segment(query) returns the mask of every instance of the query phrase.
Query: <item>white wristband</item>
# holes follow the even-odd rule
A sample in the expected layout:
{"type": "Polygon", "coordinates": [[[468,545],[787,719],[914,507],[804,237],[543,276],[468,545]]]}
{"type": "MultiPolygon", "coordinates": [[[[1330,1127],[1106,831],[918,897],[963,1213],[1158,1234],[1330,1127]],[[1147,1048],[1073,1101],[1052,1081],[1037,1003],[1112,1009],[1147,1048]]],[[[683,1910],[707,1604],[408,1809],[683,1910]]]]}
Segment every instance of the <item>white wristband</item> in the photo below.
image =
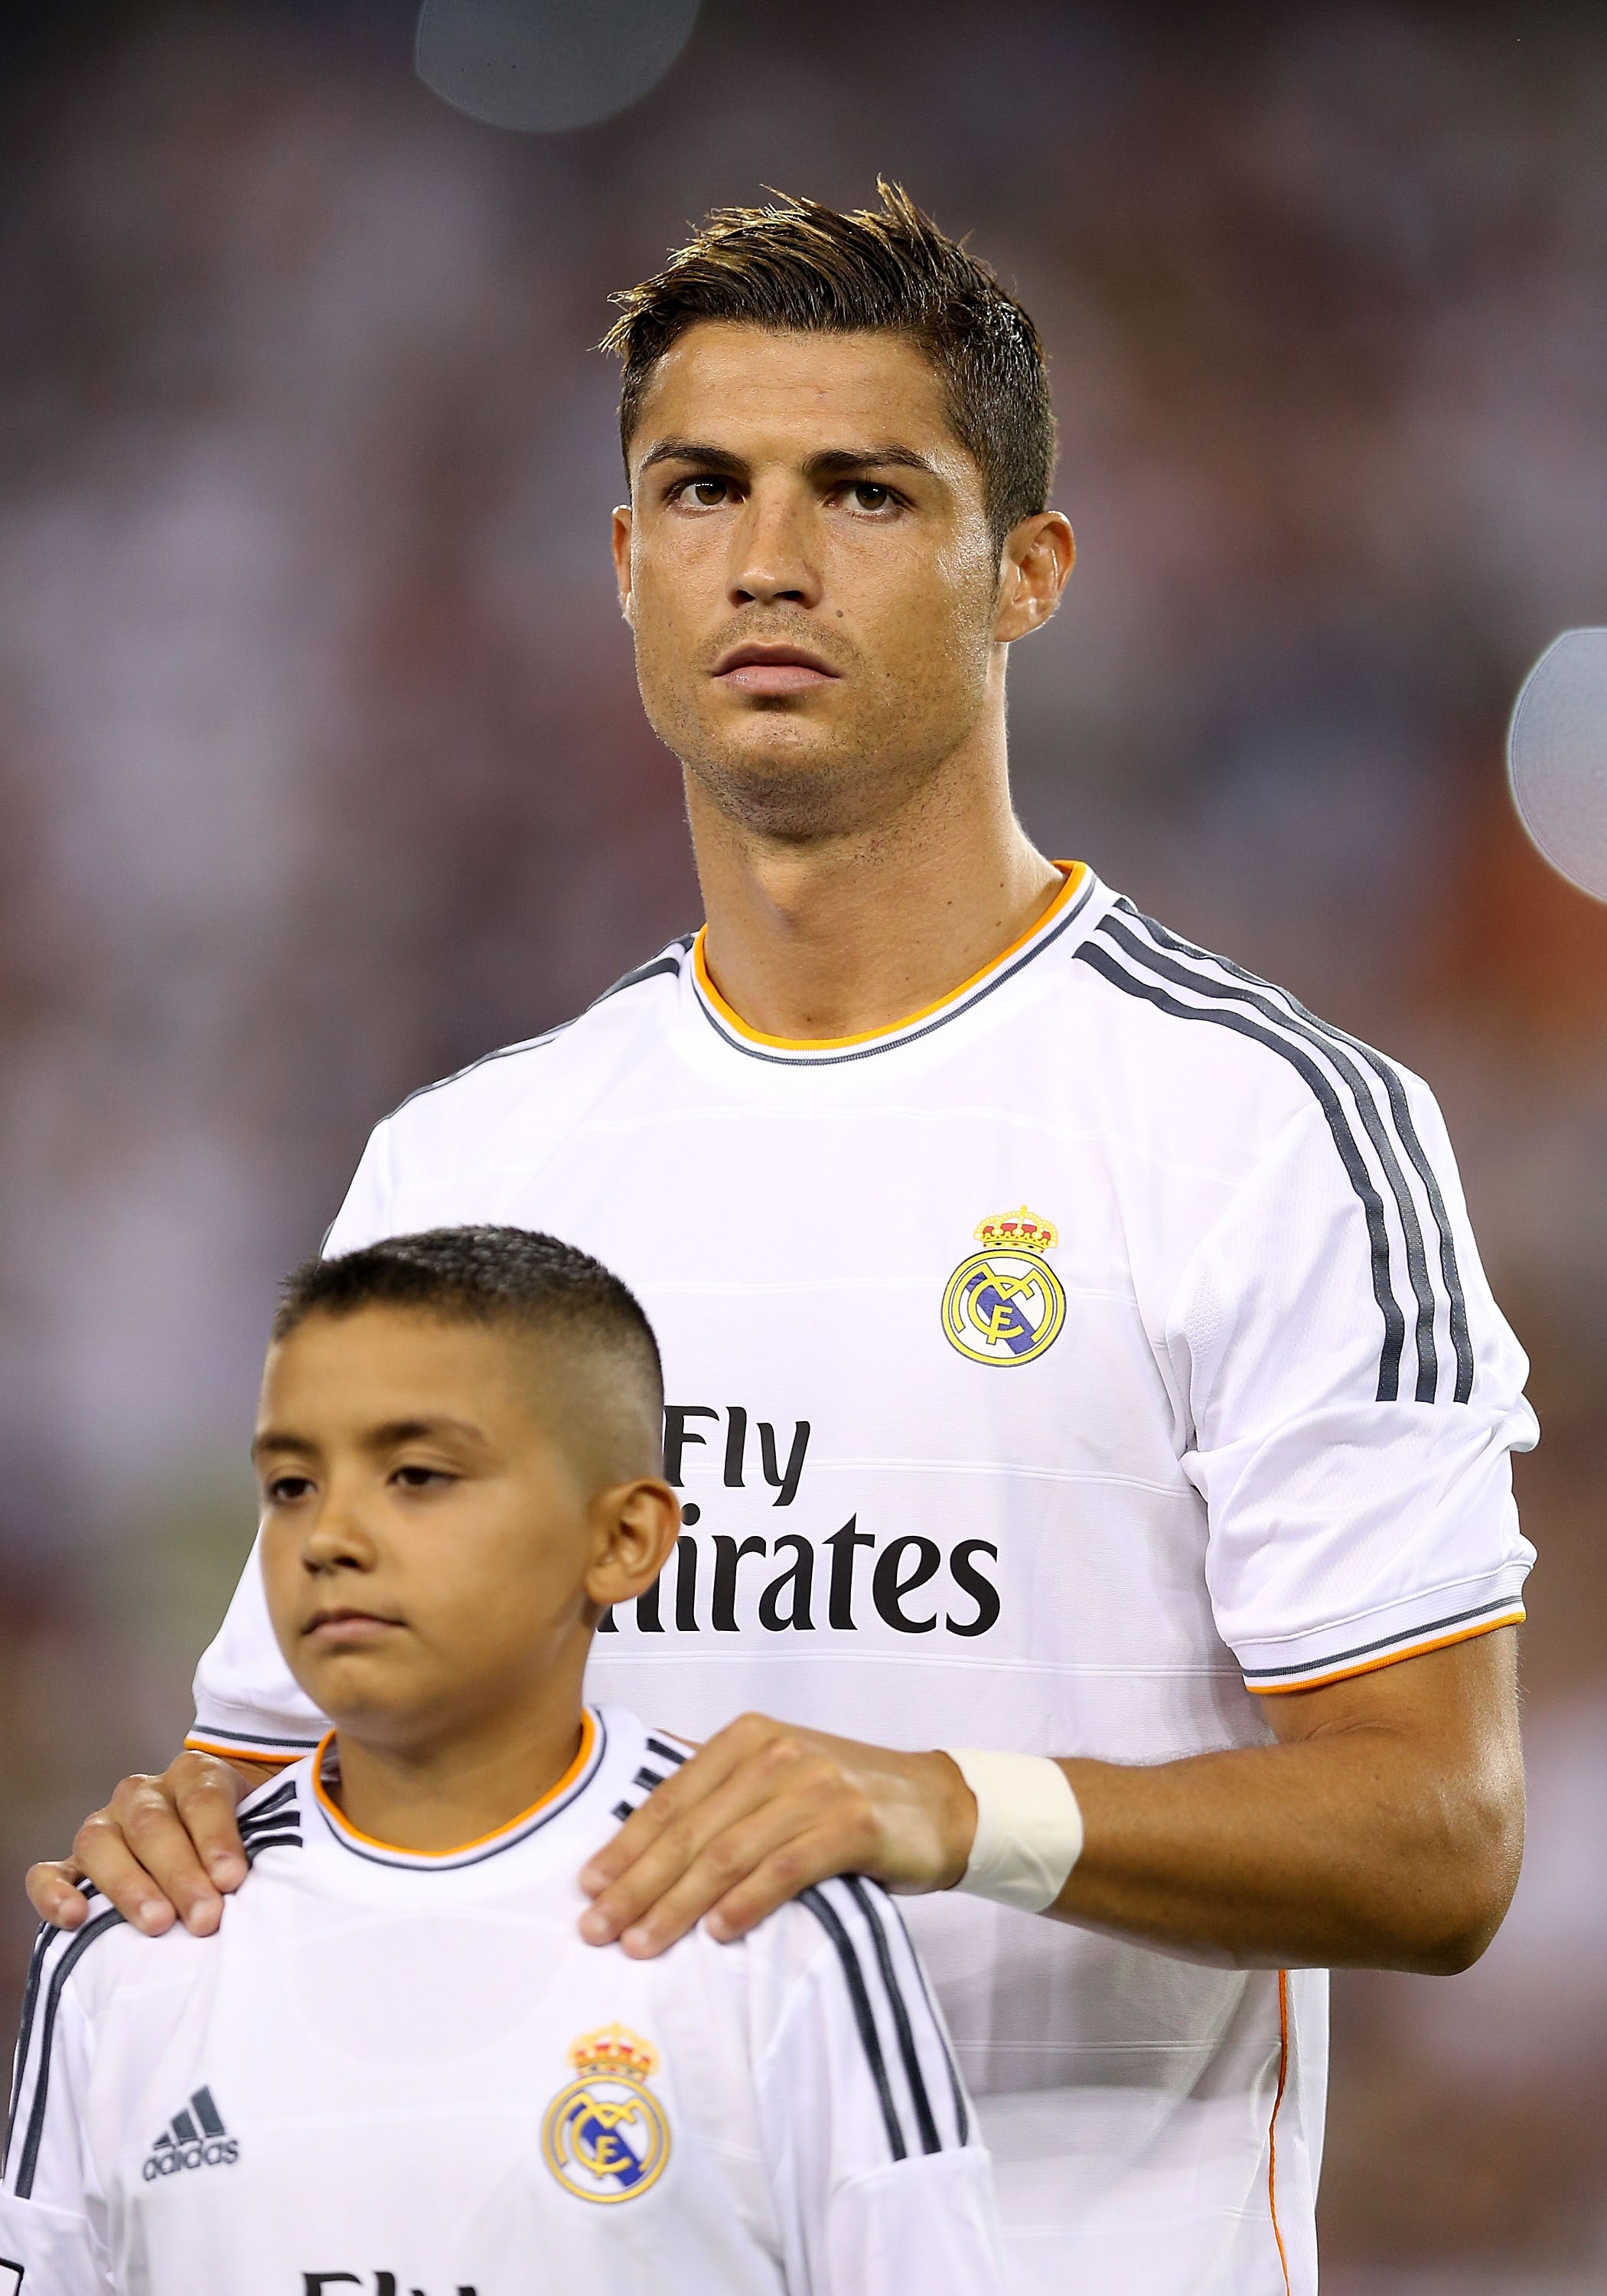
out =
{"type": "Polygon", "coordinates": [[[1064,1772],[1050,1758],[943,1748],[960,1770],[978,1803],[977,1828],[966,1871],[955,1887],[961,1891],[1029,1912],[1041,1912],[1055,1901],[1082,1850],[1084,1832],[1080,1808],[1064,1772]]]}

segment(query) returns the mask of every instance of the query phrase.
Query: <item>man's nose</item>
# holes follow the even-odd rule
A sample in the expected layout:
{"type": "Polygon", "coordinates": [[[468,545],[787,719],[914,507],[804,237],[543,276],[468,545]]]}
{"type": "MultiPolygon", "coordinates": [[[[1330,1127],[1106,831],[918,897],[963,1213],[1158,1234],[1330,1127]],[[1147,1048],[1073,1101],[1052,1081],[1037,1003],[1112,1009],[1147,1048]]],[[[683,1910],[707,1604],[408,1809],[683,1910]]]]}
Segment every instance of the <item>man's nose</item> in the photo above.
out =
{"type": "Polygon", "coordinates": [[[792,603],[809,608],[820,602],[822,585],[807,515],[801,505],[783,497],[767,496],[756,489],[739,524],[734,544],[729,595],[732,604],[792,603]]]}

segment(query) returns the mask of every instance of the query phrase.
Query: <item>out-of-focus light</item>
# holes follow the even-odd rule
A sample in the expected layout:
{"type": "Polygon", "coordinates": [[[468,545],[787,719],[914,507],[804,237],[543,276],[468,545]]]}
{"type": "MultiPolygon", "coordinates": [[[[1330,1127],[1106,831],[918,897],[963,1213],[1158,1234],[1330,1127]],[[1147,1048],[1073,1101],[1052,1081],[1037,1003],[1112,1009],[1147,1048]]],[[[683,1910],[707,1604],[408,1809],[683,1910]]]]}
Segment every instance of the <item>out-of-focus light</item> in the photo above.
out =
{"type": "Polygon", "coordinates": [[[686,44],[697,18],[701,0],[423,0],[417,22],[414,69],[429,88],[456,108],[490,125],[529,132],[553,132],[581,127],[610,118],[645,95],[668,72],[686,44]]]}
{"type": "Polygon", "coordinates": [[[1597,899],[1607,900],[1607,628],[1578,628],[1563,632],[1542,654],[1521,685],[1507,735],[1509,785],[1519,816],[1537,849],[1559,873],[1597,899]]]}

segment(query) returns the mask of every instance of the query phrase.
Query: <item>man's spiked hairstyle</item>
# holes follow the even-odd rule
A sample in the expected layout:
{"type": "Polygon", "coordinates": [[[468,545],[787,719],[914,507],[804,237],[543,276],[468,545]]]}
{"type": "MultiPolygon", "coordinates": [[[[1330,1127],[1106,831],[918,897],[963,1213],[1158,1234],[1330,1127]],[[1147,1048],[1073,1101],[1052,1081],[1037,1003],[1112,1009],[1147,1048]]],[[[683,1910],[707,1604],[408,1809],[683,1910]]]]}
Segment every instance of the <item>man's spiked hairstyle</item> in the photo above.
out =
{"type": "Polygon", "coordinates": [[[1016,523],[1045,509],[1055,462],[1056,439],[1043,346],[1031,319],[990,270],[917,209],[900,185],[878,179],[881,211],[840,212],[809,200],[778,194],[773,207],[718,209],[661,272],[611,299],[622,311],[601,347],[623,357],[619,434],[627,460],[655,365],[685,332],[701,320],[731,322],[775,330],[825,332],[890,332],[907,337],[926,357],[939,377],[953,431],[980,469],[989,526],[998,546],[1016,523]]]}

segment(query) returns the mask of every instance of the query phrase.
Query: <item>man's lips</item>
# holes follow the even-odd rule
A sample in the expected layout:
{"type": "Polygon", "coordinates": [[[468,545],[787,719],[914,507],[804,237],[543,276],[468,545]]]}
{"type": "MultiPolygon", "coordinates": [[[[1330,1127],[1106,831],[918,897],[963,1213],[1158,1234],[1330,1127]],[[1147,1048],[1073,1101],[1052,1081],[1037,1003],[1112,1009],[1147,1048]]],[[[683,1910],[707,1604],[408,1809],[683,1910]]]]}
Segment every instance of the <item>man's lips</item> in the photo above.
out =
{"type": "Polygon", "coordinates": [[[302,1630],[303,1638],[327,1647],[359,1647],[373,1644],[400,1625],[401,1621],[352,1609],[338,1609],[316,1612],[302,1630]]]}
{"type": "Polygon", "coordinates": [[[834,682],[840,675],[819,657],[803,649],[786,645],[750,643],[734,649],[723,657],[713,674],[720,683],[756,695],[775,695],[797,692],[834,682]]]}

